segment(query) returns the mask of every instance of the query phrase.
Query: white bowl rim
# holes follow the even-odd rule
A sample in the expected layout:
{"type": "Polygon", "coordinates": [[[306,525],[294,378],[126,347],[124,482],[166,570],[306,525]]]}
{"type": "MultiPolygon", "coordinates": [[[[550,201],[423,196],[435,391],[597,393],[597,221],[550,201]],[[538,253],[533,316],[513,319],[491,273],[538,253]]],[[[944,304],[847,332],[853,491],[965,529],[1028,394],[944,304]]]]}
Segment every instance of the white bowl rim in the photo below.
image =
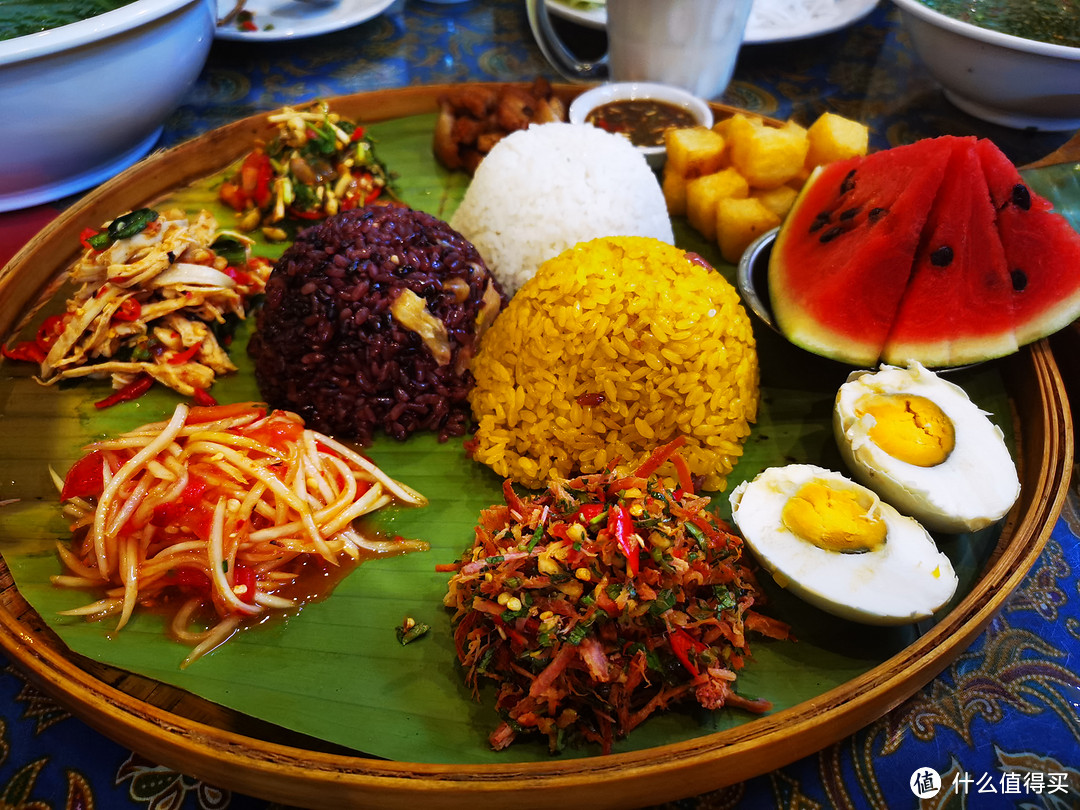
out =
{"type": "Polygon", "coordinates": [[[1030,54],[1080,61],[1080,47],[1074,47],[1041,41],[990,30],[946,15],[926,5],[918,0],[891,0],[901,9],[929,23],[957,34],[986,43],[1030,54]]]}
{"type": "MultiPolygon", "coordinates": [[[[602,104],[618,100],[649,98],[674,104],[688,110],[702,126],[711,127],[713,123],[713,115],[708,103],[689,92],[673,86],[650,82],[628,82],[604,83],[591,88],[582,93],[571,102],[568,111],[568,119],[571,123],[583,124],[589,111],[602,104]]],[[[652,147],[636,147],[646,153],[660,153],[666,148],[661,145],[652,147]]]]}
{"type": "Polygon", "coordinates": [[[202,4],[208,0],[134,0],[124,6],[92,17],[40,32],[0,41],[0,65],[12,64],[23,60],[61,52],[70,47],[91,43],[103,37],[142,26],[189,5],[202,4]]]}

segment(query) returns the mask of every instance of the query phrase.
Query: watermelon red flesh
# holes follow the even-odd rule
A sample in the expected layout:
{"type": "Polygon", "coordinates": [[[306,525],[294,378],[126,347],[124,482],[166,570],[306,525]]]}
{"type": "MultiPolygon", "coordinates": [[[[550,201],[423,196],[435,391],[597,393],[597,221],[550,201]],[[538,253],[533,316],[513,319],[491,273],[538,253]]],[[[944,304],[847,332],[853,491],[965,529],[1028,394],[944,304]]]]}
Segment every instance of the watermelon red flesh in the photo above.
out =
{"type": "Polygon", "coordinates": [[[912,274],[881,357],[889,364],[906,365],[911,358],[931,367],[962,365],[1012,353],[1017,349],[1011,310],[1013,291],[1004,251],[995,226],[995,211],[974,138],[969,138],[954,150],[925,227],[912,274]]]}
{"type": "Polygon", "coordinates": [[[910,275],[919,238],[952,151],[963,139],[946,136],[828,165],[809,178],[778,235],[771,254],[769,280],[772,308],[781,331],[794,343],[822,355],[857,365],[871,365],[879,359],[910,275]]]}
{"type": "Polygon", "coordinates": [[[1051,211],[1051,203],[1028,188],[1015,168],[991,141],[979,141],[977,149],[985,173],[990,183],[990,193],[997,209],[996,226],[1004,251],[1012,287],[1011,304],[1013,326],[1018,344],[1024,345],[1053,333],[1080,317],[1080,237],[1064,217],[1051,211]]]}

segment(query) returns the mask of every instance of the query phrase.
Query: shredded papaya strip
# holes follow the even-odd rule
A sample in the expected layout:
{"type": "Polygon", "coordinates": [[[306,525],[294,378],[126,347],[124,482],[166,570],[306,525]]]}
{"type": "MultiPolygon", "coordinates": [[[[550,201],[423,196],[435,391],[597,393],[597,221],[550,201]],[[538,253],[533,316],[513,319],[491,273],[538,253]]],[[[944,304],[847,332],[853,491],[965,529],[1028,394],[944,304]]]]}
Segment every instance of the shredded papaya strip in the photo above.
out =
{"type": "Polygon", "coordinates": [[[245,623],[270,611],[296,608],[298,600],[282,592],[314,557],[333,564],[361,559],[361,548],[378,553],[399,553],[427,548],[425,543],[403,539],[367,541],[353,521],[393,502],[415,506],[427,503],[423,496],[386,475],[371,462],[347,448],[330,450],[331,439],[304,427],[298,416],[249,402],[243,406],[190,407],[180,403],[170,418],[88,446],[84,459],[73,466],[64,480],[54,475],[72,532],[72,542],[60,546],[59,557],[68,572],[52,578],[57,587],[104,589],[105,598],[67,613],[94,619],[117,616],[117,629],[123,628],[140,605],[176,604],[170,633],[193,647],[183,667],[223,641],[245,623]],[[208,625],[200,630],[188,629],[196,614],[208,625]]]}

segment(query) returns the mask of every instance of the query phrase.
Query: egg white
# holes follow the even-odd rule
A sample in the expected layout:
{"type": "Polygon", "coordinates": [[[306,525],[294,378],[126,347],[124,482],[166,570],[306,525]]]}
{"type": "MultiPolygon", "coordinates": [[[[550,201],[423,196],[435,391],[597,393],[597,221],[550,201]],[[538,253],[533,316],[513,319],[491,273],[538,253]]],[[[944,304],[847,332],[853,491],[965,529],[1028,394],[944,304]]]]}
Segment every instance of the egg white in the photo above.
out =
{"type": "Polygon", "coordinates": [[[1002,518],[1017,500],[1021,489],[1018,474],[1000,429],[969,398],[964,390],[914,362],[906,368],[883,365],[876,371],[854,371],[836,394],[833,423],[836,442],[852,476],[901,511],[935,531],[954,533],[979,530],[1002,518]],[[873,392],[884,394],[905,393],[924,397],[936,403],[953,424],[956,444],[946,460],[935,467],[921,467],[891,456],[872,441],[868,432],[875,418],[867,414],[858,417],[855,405],[863,395],[873,392]]]}
{"type": "Polygon", "coordinates": [[[836,616],[863,623],[879,625],[908,624],[927,618],[949,601],[957,589],[958,579],[948,557],[938,550],[932,538],[920,524],[880,500],[873,492],[836,472],[812,465],[797,464],[767,469],[751,481],[741,483],[730,496],[733,520],[756,558],[781,586],[813,605],[836,616]],[[884,544],[877,549],[860,553],[844,553],[823,549],[795,535],[780,519],[785,504],[804,484],[814,479],[834,487],[861,491],[886,522],[887,532],[884,544]]]}

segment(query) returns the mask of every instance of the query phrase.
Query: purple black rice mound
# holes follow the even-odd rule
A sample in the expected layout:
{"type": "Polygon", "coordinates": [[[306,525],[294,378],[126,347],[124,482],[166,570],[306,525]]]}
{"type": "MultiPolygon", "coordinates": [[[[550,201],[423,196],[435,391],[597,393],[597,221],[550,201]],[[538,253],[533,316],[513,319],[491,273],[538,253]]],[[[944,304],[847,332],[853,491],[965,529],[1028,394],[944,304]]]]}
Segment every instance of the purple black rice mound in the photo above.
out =
{"type": "Polygon", "coordinates": [[[262,397],[272,406],[297,411],[311,429],[368,443],[379,430],[399,440],[419,430],[437,431],[441,440],[466,433],[469,419],[468,392],[474,381],[468,367],[482,333],[507,300],[473,245],[444,222],[429,214],[399,206],[376,205],[341,213],[301,232],[275,265],[266,286],[266,295],[249,348],[262,397]]]}

